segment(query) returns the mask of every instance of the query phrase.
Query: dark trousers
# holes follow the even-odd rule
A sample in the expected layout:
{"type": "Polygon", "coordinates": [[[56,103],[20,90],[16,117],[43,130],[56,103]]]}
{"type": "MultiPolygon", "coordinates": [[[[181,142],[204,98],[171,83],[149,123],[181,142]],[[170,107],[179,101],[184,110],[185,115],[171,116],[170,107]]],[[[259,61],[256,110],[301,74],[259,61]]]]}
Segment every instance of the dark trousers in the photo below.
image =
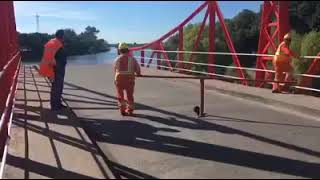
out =
{"type": "Polygon", "coordinates": [[[55,69],[55,78],[52,83],[51,92],[51,97],[50,101],[51,105],[51,108],[59,108],[62,103],[62,96],[64,84],[65,70],[65,65],[58,65],[58,63],[55,69]]]}

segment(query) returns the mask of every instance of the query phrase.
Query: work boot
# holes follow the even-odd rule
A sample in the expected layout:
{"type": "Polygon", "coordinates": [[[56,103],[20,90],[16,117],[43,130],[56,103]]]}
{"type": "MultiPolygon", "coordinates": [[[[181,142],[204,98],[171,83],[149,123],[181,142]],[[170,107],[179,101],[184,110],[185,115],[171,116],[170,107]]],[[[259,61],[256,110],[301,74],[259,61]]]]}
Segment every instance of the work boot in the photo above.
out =
{"type": "Polygon", "coordinates": [[[127,116],[127,114],[125,110],[121,110],[121,108],[119,111],[122,116],[127,116]]]}
{"type": "Polygon", "coordinates": [[[283,93],[279,90],[272,90],[272,93],[278,93],[276,94],[281,93],[283,93]]]}
{"type": "Polygon", "coordinates": [[[133,116],[133,110],[127,110],[126,113],[128,116],[133,116]]]}

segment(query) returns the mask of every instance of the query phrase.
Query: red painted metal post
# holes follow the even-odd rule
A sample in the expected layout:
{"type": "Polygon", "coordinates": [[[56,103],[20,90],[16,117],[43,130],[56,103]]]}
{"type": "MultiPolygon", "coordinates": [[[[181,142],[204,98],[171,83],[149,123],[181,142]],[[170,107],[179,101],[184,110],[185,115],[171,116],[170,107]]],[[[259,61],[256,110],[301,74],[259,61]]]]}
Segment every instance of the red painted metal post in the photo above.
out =
{"type": "Polygon", "coordinates": [[[143,50],[141,50],[141,66],[144,67],[144,65],[145,61],[144,63],[145,51],[143,50]]]}
{"type": "Polygon", "coordinates": [[[1,37],[0,46],[0,88],[1,86],[0,95],[0,153],[3,153],[3,151],[8,139],[9,127],[8,125],[11,119],[12,111],[13,111],[12,107],[14,103],[15,92],[16,88],[20,62],[20,56],[17,39],[17,34],[15,25],[14,10],[12,1],[0,1],[0,39],[1,37]]]}
{"type": "Polygon", "coordinates": [[[157,52],[157,67],[160,71],[161,67],[160,66],[162,65],[160,60],[161,58],[161,53],[159,52],[157,52]]]}
{"type": "MultiPolygon", "coordinates": [[[[266,27],[268,22],[270,21],[268,17],[271,11],[270,10],[270,4],[266,3],[263,4],[262,15],[260,22],[260,28],[262,28],[266,27]]],[[[258,49],[258,54],[262,54],[266,53],[268,48],[270,44],[271,43],[267,44],[268,42],[266,38],[263,34],[264,34],[264,30],[260,30],[260,35],[258,49]]],[[[260,80],[255,82],[255,86],[258,87],[262,85],[263,84],[259,81],[265,79],[265,75],[266,75],[265,71],[256,71],[256,80],[260,80]]],[[[264,69],[265,66],[266,68],[266,62],[264,59],[264,57],[257,57],[256,68],[259,69],[264,69]]]]}
{"type": "Polygon", "coordinates": [[[197,15],[206,7],[207,7],[208,3],[209,2],[205,2],[202,4],[189,16],[181,23],[177,26],[164,35],[158,39],[154,41],[143,46],[139,47],[130,48],[130,50],[139,50],[149,48],[155,44],[158,44],[156,43],[161,42],[169,37],[175,33],[182,27],[183,27],[188,23],[197,15]]]}
{"type": "Polygon", "coordinates": [[[9,30],[8,12],[8,6],[9,2],[5,1],[1,1],[3,2],[0,2],[1,22],[0,20],[1,36],[1,43],[0,47],[1,51],[0,64],[0,71],[1,71],[9,59],[9,53],[10,55],[9,48],[9,33],[8,28],[9,30]]]}
{"type": "MultiPolygon", "coordinates": [[[[217,15],[221,24],[222,29],[223,29],[226,41],[229,48],[231,52],[232,53],[236,53],[235,47],[234,46],[232,42],[231,35],[230,37],[229,31],[224,21],[224,18],[220,9],[217,2],[215,1],[212,2],[216,5],[215,6],[217,15]]],[[[240,61],[237,55],[233,55],[232,57],[234,62],[237,67],[241,67],[240,61]]],[[[244,72],[242,69],[239,69],[237,70],[240,78],[245,79],[246,79],[244,72]]],[[[244,85],[248,85],[248,82],[246,80],[242,80],[242,84],[244,85]]]]}
{"type": "Polygon", "coordinates": [[[167,52],[165,52],[164,53],[165,49],[162,43],[160,43],[160,50],[164,51],[162,52],[162,53],[164,57],[165,60],[166,58],[166,62],[168,66],[169,68],[170,66],[170,70],[173,71],[173,68],[171,62],[170,63],[169,58],[167,52]]]}
{"type": "MultiPolygon", "coordinates": [[[[209,9],[207,9],[206,13],[201,26],[199,31],[194,45],[192,51],[197,51],[198,47],[200,43],[201,37],[204,30],[205,25],[209,14],[209,9]]],[[[194,54],[191,54],[189,60],[189,62],[194,62],[193,61],[194,54]]],[[[192,64],[190,63],[188,63],[187,67],[189,67],[186,69],[190,69],[192,68],[192,64]]]]}
{"type": "MultiPolygon", "coordinates": [[[[216,3],[210,2],[208,6],[209,10],[209,52],[214,52],[215,50],[215,25],[216,15],[215,8],[216,10],[215,6],[214,8],[215,4],[216,3]]],[[[213,54],[209,54],[208,57],[208,64],[215,64],[215,58],[213,54]]],[[[214,73],[215,71],[213,66],[208,66],[208,73],[214,73]]]]}
{"type": "Polygon", "coordinates": [[[289,14],[289,1],[278,1],[279,5],[279,37],[280,35],[279,40],[282,41],[283,41],[283,39],[284,35],[288,33],[290,31],[289,14]]]}
{"type": "Polygon", "coordinates": [[[147,65],[148,69],[150,67],[150,63],[151,64],[153,59],[156,52],[152,52],[151,57],[150,55],[150,59],[147,65]]]}
{"type": "MultiPolygon", "coordinates": [[[[290,31],[289,24],[289,11],[288,13],[289,6],[289,2],[283,1],[265,1],[263,5],[262,18],[261,16],[260,33],[258,52],[260,54],[265,54],[274,53],[279,43],[283,40],[283,36],[290,31]],[[271,27],[276,27],[275,31],[271,37],[271,27]],[[273,21],[274,16],[277,18],[273,21]]],[[[268,72],[260,71],[256,71],[256,80],[255,87],[262,87],[265,83],[260,80],[265,80],[271,78],[273,74],[268,72]]],[[[257,59],[256,68],[261,69],[266,69],[266,62],[271,60],[274,58],[266,57],[258,57],[257,59]]]]}
{"type": "MultiPolygon", "coordinates": [[[[182,26],[179,30],[179,44],[178,51],[184,51],[184,29],[182,26]]],[[[177,67],[183,69],[185,67],[184,62],[184,53],[178,53],[178,57],[179,63],[178,62],[177,67]]],[[[181,72],[183,71],[178,71],[181,72]]]]}
{"type": "MultiPolygon", "coordinates": [[[[5,36],[4,31],[5,26],[3,18],[5,17],[4,12],[4,6],[2,5],[0,5],[0,23],[1,21],[0,30],[0,37],[1,41],[4,40],[5,36]]],[[[4,43],[0,43],[0,71],[1,71],[5,63],[4,62],[4,57],[3,59],[5,52],[5,45],[4,43]]],[[[1,3],[3,3],[2,1],[1,3]]]]}
{"type": "MultiPolygon", "coordinates": [[[[305,74],[315,75],[320,74],[320,53],[318,53],[319,58],[314,59],[313,64],[312,62],[309,68],[305,74]]],[[[299,86],[306,87],[312,87],[313,82],[314,78],[310,77],[302,77],[300,82],[299,86]]],[[[298,91],[303,92],[304,92],[306,91],[300,90],[298,91]]]]}

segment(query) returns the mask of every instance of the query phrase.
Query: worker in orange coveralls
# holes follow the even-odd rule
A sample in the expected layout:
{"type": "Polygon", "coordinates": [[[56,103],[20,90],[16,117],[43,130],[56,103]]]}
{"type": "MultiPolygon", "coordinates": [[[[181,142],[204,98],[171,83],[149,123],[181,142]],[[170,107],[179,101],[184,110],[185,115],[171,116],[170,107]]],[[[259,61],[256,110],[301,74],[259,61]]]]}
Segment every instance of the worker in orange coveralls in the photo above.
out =
{"type": "Polygon", "coordinates": [[[118,51],[119,55],[115,61],[114,65],[115,77],[115,83],[119,108],[121,115],[125,116],[128,115],[130,116],[133,115],[134,109],[134,95],[135,79],[135,75],[140,76],[141,76],[141,71],[140,66],[137,61],[137,60],[132,57],[129,53],[129,49],[127,44],[125,43],[120,43],[118,49],[118,51]],[[124,95],[124,91],[126,91],[127,97],[127,101],[125,100],[124,95]]]}
{"type": "MultiPolygon", "coordinates": [[[[279,81],[274,83],[273,82],[273,86],[272,93],[281,93],[282,89],[279,82],[284,82],[292,81],[293,77],[293,68],[291,65],[291,59],[292,57],[299,58],[299,56],[290,49],[291,40],[291,36],[289,33],[284,36],[284,41],[279,45],[273,60],[273,65],[276,72],[275,75],[275,81],[279,81]]],[[[284,90],[288,91],[289,89],[290,84],[286,83],[282,90],[284,90]]]]}

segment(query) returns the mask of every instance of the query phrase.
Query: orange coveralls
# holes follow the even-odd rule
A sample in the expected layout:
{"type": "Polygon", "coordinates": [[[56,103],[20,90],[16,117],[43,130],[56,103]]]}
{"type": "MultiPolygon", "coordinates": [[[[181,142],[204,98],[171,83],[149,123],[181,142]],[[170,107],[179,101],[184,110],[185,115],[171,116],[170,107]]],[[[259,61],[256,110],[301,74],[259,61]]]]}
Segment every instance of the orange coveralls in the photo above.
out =
{"type": "MultiPolygon", "coordinates": [[[[293,80],[291,78],[291,74],[289,73],[292,73],[293,69],[291,65],[291,57],[296,57],[295,53],[292,51],[290,49],[285,43],[286,42],[282,42],[279,46],[276,53],[274,57],[273,64],[275,71],[276,71],[275,76],[275,81],[285,82],[293,80]],[[286,75],[284,74],[285,72],[286,74],[286,75]]],[[[281,91],[280,87],[280,83],[273,83],[273,91],[277,90],[281,91]]]]}
{"type": "Polygon", "coordinates": [[[55,38],[53,39],[52,39],[45,44],[43,56],[40,64],[40,68],[39,73],[43,76],[52,79],[55,77],[54,71],[54,67],[56,64],[55,56],[57,52],[63,45],[61,41],[55,38]]]}
{"type": "Polygon", "coordinates": [[[140,75],[141,75],[141,71],[140,66],[137,61],[134,58],[127,55],[120,55],[115,61],[114,69],[115,73],[115,84],[117,93],[118,105],[121,113],[133,113],[134,109],[134,95],[135,78],[135,74],[140,75]],[[127,97],[127,103],[124,97],[124,91],[126,91],[127,97]]]}

